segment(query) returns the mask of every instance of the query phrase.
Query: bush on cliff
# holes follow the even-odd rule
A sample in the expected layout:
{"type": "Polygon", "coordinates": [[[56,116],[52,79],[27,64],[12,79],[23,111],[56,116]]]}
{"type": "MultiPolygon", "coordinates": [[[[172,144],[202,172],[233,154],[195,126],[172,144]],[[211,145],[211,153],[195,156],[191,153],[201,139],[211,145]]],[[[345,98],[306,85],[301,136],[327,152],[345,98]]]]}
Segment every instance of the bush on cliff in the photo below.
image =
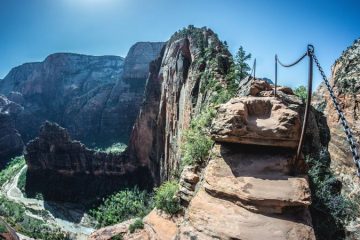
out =
{"type": "Polygon", "coordinates": [[[181,210],[179,199],[175,196],[178,190],[178,184],[176,181],[172,180],[173,181],[168,181],[163,183],[160,187],[155,189],[155,198],[154,196],[155,203],[155,207],[162,210],[171,215],[175,214],[181,210]]]}
{"type": "Polygon", "coordinates": [[[182,147],[182,155],[183,153],[182,164],[184,165],[199,164],[204,163],[207,157],[213,143],[206,130],[210,125],[212,120],[215,115],[215,109],[209,108],[200,113],[197,117],[192,120],[190,127],[185,133],[185,137],[186,141],[184,143],[182,147]]]}
{"type": "Polygon", "coordinates": [[[132,233],[134,233],[136,229],[142,229],[144,228],[144,224],[142,220],[143,219],[137,219],[133,222],[135,223],[130,224],[129,228],[129,232],[132,233]]]}
{"type": "Polygon", "coordinates": [[[335,239],[344,239],[344,227],[346,222],[354,218],[360,211],[355,206],[353,202],[341,195],[341,182],[334,177],[330,169],[330,156],[326,151],[322,151],[319,158],[306,157],[306,160],[310,168],[308,172],[310,181],[310,185],[312,193],[312,203],[310,207],[310,210],[312,214],[313,226],[318,240],[329,239],[337,240],[335,239]]]}
{"type": "Polygon", "coordinates": [[[89,211],[90,215],[98,222],[98,226],[102,227],[114,224],[136,217],[143,217],[151,211],[152,207],[151,195],[145,191],[141,191],[136,187],[133,189],[129,189],[121,191],[105,199],[103,203],[97,208],[89,211]]]}
{"type": "Polygon", "coordinates": [[[304,86],[300,86],[294,89],[294,94],[304,101],[305,100],[307,99],[307,88],[304,86]]]}

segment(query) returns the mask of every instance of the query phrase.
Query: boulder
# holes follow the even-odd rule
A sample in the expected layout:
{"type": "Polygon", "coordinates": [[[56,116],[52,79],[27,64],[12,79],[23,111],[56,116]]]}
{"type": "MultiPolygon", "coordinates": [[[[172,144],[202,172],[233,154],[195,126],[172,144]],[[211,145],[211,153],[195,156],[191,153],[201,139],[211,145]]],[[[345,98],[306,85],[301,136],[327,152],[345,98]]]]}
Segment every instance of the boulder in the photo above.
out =
{"type": "Polygon", "coordinates": [[[301,130],[300,110],[299,105],[292,106],[278,98],[270,97],[250,97],[240,97],[232,99],[218,108],[218,113],[212,124],[211,134],[214,140],[218,142],[226,142],[261,145],[282,147],[297,148],[301,130]]]}

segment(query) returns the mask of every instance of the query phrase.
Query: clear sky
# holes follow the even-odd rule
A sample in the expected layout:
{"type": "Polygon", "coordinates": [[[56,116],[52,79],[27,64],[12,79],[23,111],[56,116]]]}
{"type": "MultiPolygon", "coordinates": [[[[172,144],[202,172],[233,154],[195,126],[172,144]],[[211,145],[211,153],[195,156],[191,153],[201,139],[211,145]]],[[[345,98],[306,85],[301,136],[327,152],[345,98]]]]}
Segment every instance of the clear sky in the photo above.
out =
{"type": "MultiPolygon", "coordinates": [[[[278,53],[283,62],[291,62],[305,51],[308,43],[314,44],[317,55],[327,74],[330,74],[330,67],[343,50],[360,36],[360,0],[354,0],[278,0],[168,0],[0,0],[0,78],[4,77],[11,68],[26,62],[41,61],[48,55],[55,52],[70,52],[97,55],[116,55],[125,56],[130,46],[138,41],[165,41],[177,30],[190,24],[200,27],[207,26],[213,29],[221,39],[227,41],[232,53],[241,45],[257,59],[257,75],[274,79],[274,54],[278,53]]],[[[306,83],[306,62],[292,70],[279,69],[279,82],[293,87],[306,83]]],[[[316,73],[316,85],[321,81],[316,73]]]]}

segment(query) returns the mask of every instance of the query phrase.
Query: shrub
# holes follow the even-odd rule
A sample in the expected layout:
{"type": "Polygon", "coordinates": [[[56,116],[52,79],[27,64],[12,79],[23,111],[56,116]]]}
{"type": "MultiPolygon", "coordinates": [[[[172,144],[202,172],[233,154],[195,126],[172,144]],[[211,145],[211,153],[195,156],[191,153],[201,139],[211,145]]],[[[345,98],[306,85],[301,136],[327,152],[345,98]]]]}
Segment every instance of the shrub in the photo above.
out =
{"type": "Polygon", "coordinates": [[[199,164],[204,163],[212,146],[213,142],[205,130],[210,126],[212,118],[215,116],[215,109],[208,108],[200,113],[200,115],[191,121],[190,129],[186,130],[184,136],[184,142],[182,146],[182,164],[184,165],[199,164]]]}
{"type": "Polygon", "coordinates": [[[123,235],[122,234],[118,234],[112,237],[111,236],[111,240],[123,240],[123,235]]]}
{"type": "Polygon", "coordinates": [[[330,169],[330,157],[327,152],[323,151],[317,159],[308,156],[306,160],[310,168],[308,172],[312,196],[312,202],[310,209],[312,215],[313,225],[317,239],[321,240],[324,239],[344,239],[344,226],[346,222],[354,218],[359,212],[359,211],[353,202],[341,195],[341,182],[334,177],[330,169]]]}
{"type": "Polygon", "coordinates": [[[304,101],[305,100],[307,99],[307,88],[304,86],[300,86],[294,89],[294,94],[304,101]]]}
{"type": "Polygon", "coordinates": [[[134,189],[127,189],[119,192],[105,199],[103,203],[97,208],[89,211],[90,215],[96,219],[99,227],[111,225],[135,217],[144,217],[152,208],[151,194],[150,195],[144,191],[140,191],[136,186],[134,189]]]}
{"type": "Polygon", "coordinates": [[[130,233],[134,233],[136,229],[142,229],[144,228],[144,224],[142,220],[143,219],[136,219],[129,227],[129,229],[130,233]]]}
{"type": "Polygon", "coordinates": [[[1,222],[0,224],[0,233],[7,233],[7,228],[6,230],[5,224],[4,226],[1,222]]]}
{"type": "Polygon", "coordinates": [[[181,210],[179,199],[175,196],[178,190],[178,184],[177,182],[172,180],[173,181],[168,181],[163,183],[160,187],[155,189],[155,204],[156,208],[160,209],[171,215],[175,214],[181,210]]]}

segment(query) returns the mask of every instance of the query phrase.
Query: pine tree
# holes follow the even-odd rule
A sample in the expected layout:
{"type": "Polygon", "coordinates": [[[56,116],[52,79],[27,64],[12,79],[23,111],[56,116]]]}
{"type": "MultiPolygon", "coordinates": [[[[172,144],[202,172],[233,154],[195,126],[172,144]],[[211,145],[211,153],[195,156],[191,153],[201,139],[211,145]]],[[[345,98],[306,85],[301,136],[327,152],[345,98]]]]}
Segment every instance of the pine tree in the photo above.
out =
{"type": "Polygon", "coordinates": [[[240,79],[242,79],[247,76],[249,75],[250,67],[247,61],[251,59],[251,54],[246,54],[246,53],[242,46],[241,45],[237,52],[235,57],[235,61],[237,73],[237,77],[240,79]]]}

